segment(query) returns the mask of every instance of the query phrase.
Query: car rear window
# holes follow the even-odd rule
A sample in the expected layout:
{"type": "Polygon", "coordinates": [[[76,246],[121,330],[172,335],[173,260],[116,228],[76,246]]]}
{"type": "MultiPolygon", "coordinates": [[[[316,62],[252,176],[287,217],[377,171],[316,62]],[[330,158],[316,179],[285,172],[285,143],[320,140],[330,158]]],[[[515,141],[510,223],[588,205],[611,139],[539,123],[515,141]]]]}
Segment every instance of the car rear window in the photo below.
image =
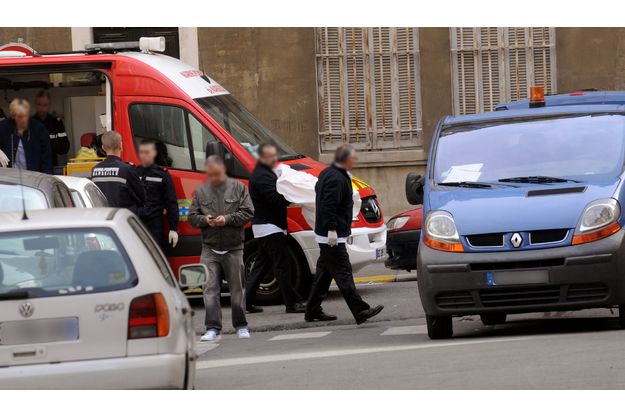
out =
{"type": "Polygon", "coordinates": [[[27,210],[47,209],[49,205],[43,192],[37,189],[31,187],[14,184],[0,184],[0,206],[0,211],[4,212],[13,211],[21,211],[23,207],[22,199],[23,199],[27,210]]]}
{"type": "Polygon", "coordinates": [[[4,233],[0,234],[0,299],[15,298],[27,298],[61,296],[111,291],[132,287],[137,283],[136,275],[127,255],[112,230],[106,228],[50,230],[4,233]]]}

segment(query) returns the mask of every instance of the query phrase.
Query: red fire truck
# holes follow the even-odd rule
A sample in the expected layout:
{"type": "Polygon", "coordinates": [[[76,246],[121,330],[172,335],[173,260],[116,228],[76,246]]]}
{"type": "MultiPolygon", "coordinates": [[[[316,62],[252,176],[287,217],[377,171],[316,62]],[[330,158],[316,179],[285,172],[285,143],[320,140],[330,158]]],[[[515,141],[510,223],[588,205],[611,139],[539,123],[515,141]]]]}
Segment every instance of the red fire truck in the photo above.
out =
{"type": "MultiPolygon", "coordinates": [[[[0,108],[7,114],[8,101],[15,97],[25,98],[32,102],[39,89],[46,89],[52,97],[53,109],[64,121],[71,145],[69,157],[76,154],[82,146],[89,146],[97,135],[111,129],[117,130],[123,137],[123,160],[138,164],[137,145],[142,138],[157,139],[163,159],[159,163],[168,166],[174,180],[180,211],[179,242],[177,247],[169,250],[167,256],[174,272],[181,265],[198,261],[201,245],[200,233],[185,221],[194,190],[202,183],[204,161],[208,155],[218,153],[225,159],[229,175],[246,183],[255,164],[256,150],[261,143],[272,143],[277,147],[281,161],[295,169],[316,175],[324,168],[323,164],[298,153],[265,127],[223,87],[201,71],[173,58],[157,53],[164,50],[164,38],[142,38],[140,42],[87,45],[84,51],[60,53],[41,54],[22,44],[8,44],[0,48],[0,89],[5,91],[6,101],[0,103],[0,108]]],[[[354,178],[353,185],[362,198],[362,209],[353,224],[353,234],[348,243],[349,254],[355,271],[385,256],[386,230],[374,190],[364,182],[354,178]]],[[[288,213],[289,248],[285,248],[293,260],[293,276],[297,286],[305,292],[315,268],[318,251],[313,232],[302,216],[300,207],[290,207],[288,213]]],[[[280,302],[281,296],[275,278],[267,275],[259,291],[259,301],[265,303],[280,302]]],[[[248,274],[254,262],[256,247],[250,228],[246,232],[245,267],[248,274]]],[[[63,166],[54,169],[61,172],[63,166]]]]}

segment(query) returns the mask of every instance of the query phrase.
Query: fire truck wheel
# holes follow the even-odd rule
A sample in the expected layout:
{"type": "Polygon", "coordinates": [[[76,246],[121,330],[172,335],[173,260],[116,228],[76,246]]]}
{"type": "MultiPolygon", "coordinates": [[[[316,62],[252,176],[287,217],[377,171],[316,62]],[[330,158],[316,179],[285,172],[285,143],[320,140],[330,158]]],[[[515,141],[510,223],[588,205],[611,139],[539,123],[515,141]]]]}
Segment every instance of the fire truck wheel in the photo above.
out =
{"type": "MultiPolygon", "coordinates": [[[[265,277],[262,279],[261,284],[256,294],[255,305],[274,305],[283,303],[282,297],[278,282],[272,271],[268,271],[265,277]]],[[[310,288],[310,279],[306,279],[310,274],[306,272],[307,268],[298,256],[293,248],[287,246],[285,250],[287,251],[287,255],[290,259],[292,280],[294,285],[303,297],[306,297],[310,288]]],[[[255,262],[258,249],[257,241],[251,240],[245,243],[244,254],[244,264],[245,280],[249,277],[255,262]]]]}

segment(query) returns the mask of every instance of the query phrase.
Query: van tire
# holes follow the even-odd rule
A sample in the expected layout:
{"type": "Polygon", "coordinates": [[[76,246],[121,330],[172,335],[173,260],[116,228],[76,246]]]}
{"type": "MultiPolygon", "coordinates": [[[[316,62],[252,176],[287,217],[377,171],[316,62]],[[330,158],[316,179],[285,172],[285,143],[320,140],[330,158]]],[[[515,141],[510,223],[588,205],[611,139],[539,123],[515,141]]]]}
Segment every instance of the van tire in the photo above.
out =
{"type": "MultiPolygon", "coordinates": [[[[311,283],[310,274],[307,267],[298,256],[295,250],[290,245],[285,248],[291,261],[292,269],[291,276],[295,287],[302,297],[306,298],[309,292],[311,283]]],[[[256,294],[255,305],[277,305],[283,303],[282,295],[276,278],[272,276],[268,276],[264,280],[256,294]]],[[[256,240],[252,239],[245,243],[244,254],[244,263],[245,283],[252,269],[254,259],[258,250],[258,244],[256,240]]]]}
{"type": "Polygon", "coordinates": [[[487,313],[485,314],[481,314],[480,317],[483,324],[487,326],[504,324],[506,322],[507,316],[505,313],[487,313]]]}
{"type": "Polygon", "coordinates": [[[451,316],[436,316],[426,315],[426,319],[428,335],[430,339],[434,340],[439,339],[447,339],[453,337],[453,325],[451,316]]]}

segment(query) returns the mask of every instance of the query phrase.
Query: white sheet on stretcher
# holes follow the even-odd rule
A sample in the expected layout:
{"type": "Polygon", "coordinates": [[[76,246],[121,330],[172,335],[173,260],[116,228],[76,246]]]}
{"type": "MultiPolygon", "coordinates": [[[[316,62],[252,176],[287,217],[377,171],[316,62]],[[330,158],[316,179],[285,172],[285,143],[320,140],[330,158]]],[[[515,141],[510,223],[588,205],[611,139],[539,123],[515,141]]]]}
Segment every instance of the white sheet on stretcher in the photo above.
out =
{"type": "MultiPolygon", "coordinates": [[[[277,191],[285,197],[289,202],[302,207],[302,214],[309,225],[314,229],[315,223],[315,186],[318,179],[315,176],[305,172],[295,170],[285,164],[280,164],[276,170],[278,176],[277,185],[277,191]]],[[[354,203],[353,210],[353,217],[358,216],[362,203],[358,190],[353,190],[353,199],[354,203]]]]}

